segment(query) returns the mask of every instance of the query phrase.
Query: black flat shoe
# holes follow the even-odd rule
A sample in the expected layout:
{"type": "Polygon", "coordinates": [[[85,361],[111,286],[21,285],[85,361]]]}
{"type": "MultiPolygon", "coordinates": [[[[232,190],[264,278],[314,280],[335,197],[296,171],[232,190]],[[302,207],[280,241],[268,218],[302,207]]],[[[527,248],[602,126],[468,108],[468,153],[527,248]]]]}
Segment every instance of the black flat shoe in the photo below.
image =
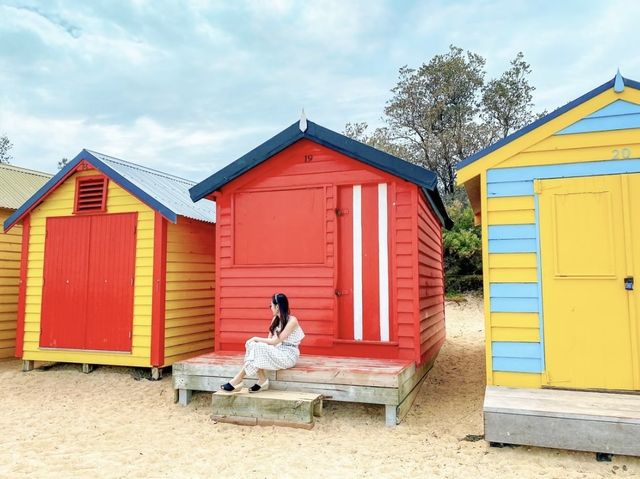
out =
{"type": "Polygon", "coordinates": [[[220,388],[223,390],[227,392],[237,392],[241,391],[242,387],[242,383],[236,386],[234,386],[229,382],[225,384],[223,384],[220,388]]]}
{"type": "Polygon", "coordinates": [[[269,386],[269,381],[267,378],[264,383],[260,385],[260,384],[257,383],[250,387],[249,390],[250,393],[256,393],[256,392],[268,390],[269,386]]]}

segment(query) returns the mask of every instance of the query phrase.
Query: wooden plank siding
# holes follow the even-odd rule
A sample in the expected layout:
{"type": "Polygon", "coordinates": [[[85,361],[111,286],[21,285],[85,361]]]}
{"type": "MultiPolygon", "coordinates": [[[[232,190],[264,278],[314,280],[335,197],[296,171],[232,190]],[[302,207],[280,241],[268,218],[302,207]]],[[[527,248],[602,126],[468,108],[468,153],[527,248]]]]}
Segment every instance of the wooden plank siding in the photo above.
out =
{"type": "Polygon", "coordinates": [[[214,346],[215,246],[215,225],[180,217],[176,224],[169,223],[167,227],[167,238],[165,320],[165,340],[164,365],[168,366],[179,360],[212,351],[214,346]]]}
{"type": "Polygon", "coordinates": [[[44,250],[47,217],[71,216],[73,211],[76,177],[95,175],[95,170],[89,170],[72,175],[49,195],[45,201],[30,212],[31,226],[29,241],[29,255],[27,269],[24,345],[23,359],[27,360],[68,362],[133,366],[148,366],[150,359],[152,288],[153,266],[154,213],[151,209],[112,181],[108,182],[107,213],[138,212],[135,269],[134,306],[131,354],[85,351],[43,349],[39,347],[43,280],[44,250]]]}
{"type": "MultiPolygon", "coordinates": [[[[268,308],[269,297],[276,292],[283,292],[290,297],[292,313],[299,318],[306,335],[300,350],[305,354],[378,357],[416,359],[417,338],[416,327],[418,304],[417,298],[416,209],[416,186],[304,138],[224,186],[215,195],[217,205],[216,248],[218,255],[216,273],[216,351],[241,351],[248,336],[265,334],[271,320],[268,308]],[[338,234],[336,210],[338,206],[338,187],[348,185],[380,184],[388,184],[389,272],[391,333],[389,342],[337,341],[338,305],[335,293],[338,282],[337,272],[338,234]],[[234,196],[240,193],[267,191],[281,191],[297,188],[322,188],[324,199],[324,262],[319,264],[261,265],[236,264],[234,257],[234,196]]],[[[288,221],[278,211],[268,212],[275,221],[288,221]]],[[[296,236],[282,240],[296,242],[296,236]]]]}
{"type": "MultiPolygon", "coordinates": [[[[527,148],[505,159],[487,172],[487,210],[486,217],[490,234],[483,241],[483,247],[489,251],[489,283],[491,288],[501,283],[520,287],[526,283],[534,284],[541,280],[542,273],[539,268],[540,252],[525,250],[524,242],[520,239],[509,246],[516,248],[505,252],[496,249],[496,241],[492,245],[491,227],[510,228],[511,232],[530,226],[539,229],[535,200],[535,179],[542,178],[589,176],[603,174],[631,173],[640,171],[640,164],[637,159],[640,154],[640,144],[637,139],[637,130],[599,131],[568,134],[555,134],[541,139],[527,148]],[[614,158],[615,152],[620,155],[623,148],[627,149],[628,159],[614,158]]],[[[523,298],[500,299],[495,297],[498,290],[494,288],[485,300],[489,303],[492,350],[497,344],[503,349],[507,348],[510,357],[500,358],[493,351],[491,365],[493,372],[487,384],[516,387],[540,387],[546,383],[545,372],[530,372],[518,370],[520,363],[532,360],[519,354],[521,349],[535,343],[541,344],[540,361],[544,360],[544,340],[542,328],[542,300],[531,297],[540,303],[539,311],[530,311],[515,302],[527,300],[523,298]],[[502,300],[513,309],[507,312],[500,304],[502,300]]]]}
{"type": "MultiPolygon", "coordinates": [[[[18,294],[20,278],[20,266],[22,235],[22,226],[16,226],[6,233],[0,231],[0,359],[13,358],[15,351],[16,329],[18,305],[18,294]]],[[[4,222],[13,212],[13,210],[0,208],[0,223],[4,222]]]]}
{"type": "Polygon", "coordinates": [[[420,356],[418,364],[430,361],[438,352],[444,343],[445,339],[444,284],[444,274],[442,233],[440,224],[432,209],[427,203],[423,195],[418,192],[417,232],[418,244],[418,281],[419,315],[420,321],[419,326],[420,356]]]}
{"type": "Polygon", "coordinates": [[[391,200],[392,220],[389,226],[393,228],[392,235],[392,246],[395,250],[391,256],[391,264],[396,266],[392,269],[396,284],[391,298],[396,298],[392,303],[391,312],[396,311],[398,346],[398,358],[419,360],[419,333],[417,329],[418,317],[417,312],[419,308],[417,289],[418,278],[417,269],[417,245],[416,206],[417,186],[407,183],[397,183],[394,189],[396,197],[391,200]]]}

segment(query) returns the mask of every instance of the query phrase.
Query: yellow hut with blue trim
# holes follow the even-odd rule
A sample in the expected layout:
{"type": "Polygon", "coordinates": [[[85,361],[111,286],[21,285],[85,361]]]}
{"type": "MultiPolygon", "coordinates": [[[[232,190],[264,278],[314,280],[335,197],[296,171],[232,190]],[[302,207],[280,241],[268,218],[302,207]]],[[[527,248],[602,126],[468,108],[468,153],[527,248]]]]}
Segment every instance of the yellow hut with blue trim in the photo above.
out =
{"type": "MultiPolygon", "coordinates": [[[[545,424],[538,434],[522,432],[535,427],[532,417],[554,417],[530,405],[565,398],[566,406],[556,406],[556,413],[575,419],[571,409],[587,400],[583,394],[592,394],[593,414],[582,411],[582,417],[597,417],[598,401],[608,398],[617,403],[606,392],[631,392],[640,390],[640,188],[640,84],[619,75],[555,111],[458,164],[458,183],[465,186],[477,221],[482,225],[487,393],[485,399],[485,431],[488,441],[517,443],[626,454],[640,454],[638,440],[630,441],[634,446],[625,445],[626,437],[608,447],[596,434],[588,445],[573,437],[558,439],[545,424]]],[[[639,397],[620,393],[615,397],[637,402],[639,397]]],[[[636,418],[634,434],[640,433],[640,417],[636,418]]],[[[617,419],[627,413],[610,414],[617,419]]]]}

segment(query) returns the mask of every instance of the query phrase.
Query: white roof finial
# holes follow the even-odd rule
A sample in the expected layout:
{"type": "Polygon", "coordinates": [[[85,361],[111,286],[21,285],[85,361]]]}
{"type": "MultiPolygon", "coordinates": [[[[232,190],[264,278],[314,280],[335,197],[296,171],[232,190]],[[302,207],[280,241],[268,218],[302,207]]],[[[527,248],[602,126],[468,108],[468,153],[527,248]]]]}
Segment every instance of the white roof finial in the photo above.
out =
{"type": "Polygon", "coordinates": [[[305,113],[303,107],[301,114],[300,120],[299,123],[299,127],[302,132],[305,132],[307,128],[307,121],[305,113]]]}

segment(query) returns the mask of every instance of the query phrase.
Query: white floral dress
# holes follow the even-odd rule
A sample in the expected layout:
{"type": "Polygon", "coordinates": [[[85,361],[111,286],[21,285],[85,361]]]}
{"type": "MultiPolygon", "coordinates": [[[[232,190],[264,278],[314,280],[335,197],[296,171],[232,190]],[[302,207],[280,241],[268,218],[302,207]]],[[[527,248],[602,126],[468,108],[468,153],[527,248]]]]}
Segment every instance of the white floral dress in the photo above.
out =
{"type": "MultiPolygon", "coordinates": [[[[244,365],[244,369],[247,374],[251,376],[255,375],[258,369],[273,370],[286,369],[295,366],[300,354],[299,349],[299,345],[305,336],[304,332],[299,325],[298,325],[283,342],[277,345],[271,345],[260,342],[251,342],[246,345],[246,351],[244,365]]],[[[277,328],[275,332],[280,332],[277,328]]]]}

